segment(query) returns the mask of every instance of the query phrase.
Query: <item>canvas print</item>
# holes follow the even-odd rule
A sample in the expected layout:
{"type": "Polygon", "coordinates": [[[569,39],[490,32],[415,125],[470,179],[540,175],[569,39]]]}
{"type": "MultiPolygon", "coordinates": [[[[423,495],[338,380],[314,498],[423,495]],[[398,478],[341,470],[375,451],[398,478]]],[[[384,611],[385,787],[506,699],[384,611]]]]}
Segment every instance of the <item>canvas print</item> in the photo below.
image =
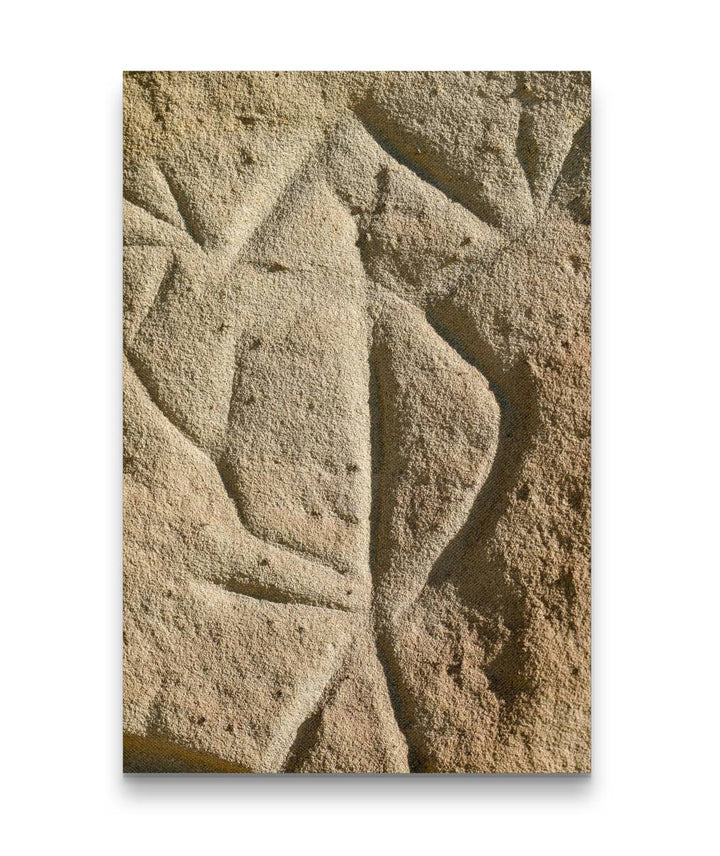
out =
{"type": "Polygon", "coordinates": [[[124,770],[133,773],[587,773],[590,768],[590,74],[585,72],[126,72],[124,83],[124,770]]]}

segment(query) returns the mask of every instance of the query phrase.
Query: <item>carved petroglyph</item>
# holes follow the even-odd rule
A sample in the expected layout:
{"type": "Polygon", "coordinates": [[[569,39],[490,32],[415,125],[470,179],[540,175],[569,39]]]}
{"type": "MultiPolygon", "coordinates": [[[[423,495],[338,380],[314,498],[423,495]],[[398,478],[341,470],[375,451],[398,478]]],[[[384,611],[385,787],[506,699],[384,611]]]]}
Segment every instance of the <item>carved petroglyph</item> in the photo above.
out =
{"type": "Polygon", "coordinates": [[[192,726],[165,724],[158,712],[171,704],[169,687],[158,687],[151,712],[128,732],[136,756],[173,757],[172,735],[194,729],[175,754],[207,769],[271,771],[424,771],[443,767],[424,744],[423,727],[439,728],[418,685],[426,669],[437,670],[422,634],[429,634],[453,652],[444,677],[457,692],[482,694],[481,715],[496,723],[526,690],[522,591],[476,547],[494,530],[515,492],[521,466],[540,423],[528,364],[509,362],[455,296],[474,286],[465,273],[482,258],[490,264],[512,250],[565,187],[582,127],[570,122],[562,139],[548,149],[544,133],[560,109],[535,98],[533,85],[520,76],[506,107],[493,101],[494,126],[463,169],[488,163],[502,181],[467,183],[440,148],[432,149],[421,129],[410,132],[394,115],[392,98],[381,90],[309,128],[244,123],[278,161],[277,171],[260,171],[248,143],[224,172],[209,137],[206,161],[159,154],[134,161],[125,178],[125,343],[128,408],[198,468],[189,488],[212,499],[189,498],[175,528],[181,543],[178,565],[189,570],[179,585],[201,612],[228,629],[251,609],[259,610],[271,636],[289,621],[315,635],[307,672],[300,679],[251,677],[242,665],[242,680],[268,696],[265,721],[228,722],[221,741],[203,743],[204,714],[192,726]],[[460,563],[477,562],[471,599],[486,611],[462,607],[447,616],[447,605],[466,582],[442,590],[460,563]]]}

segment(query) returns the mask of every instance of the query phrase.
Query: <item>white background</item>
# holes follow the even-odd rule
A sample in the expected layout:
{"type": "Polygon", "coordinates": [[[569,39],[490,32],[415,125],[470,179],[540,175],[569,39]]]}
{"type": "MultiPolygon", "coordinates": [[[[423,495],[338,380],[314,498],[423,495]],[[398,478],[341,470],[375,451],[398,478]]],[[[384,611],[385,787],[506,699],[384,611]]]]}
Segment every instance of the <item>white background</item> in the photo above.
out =
{"type": "Polygon", "coordinates": [[[3,14],[0,147],[2,439],[2,768],[3,848],[7,854],[169,854],[311,852],[575,854],[716,852],[717,764],[718,460],[718,110],[717,31],[709,3],[615,2],[391,2],[305,3],[71,2],[6,4],[3,14]],[[248,778],[123,779],[120,773],[120,278],[121,70],[154,68],[589,69],[593,70],[594,446],[594,769],[591,778],[248,778]]]}

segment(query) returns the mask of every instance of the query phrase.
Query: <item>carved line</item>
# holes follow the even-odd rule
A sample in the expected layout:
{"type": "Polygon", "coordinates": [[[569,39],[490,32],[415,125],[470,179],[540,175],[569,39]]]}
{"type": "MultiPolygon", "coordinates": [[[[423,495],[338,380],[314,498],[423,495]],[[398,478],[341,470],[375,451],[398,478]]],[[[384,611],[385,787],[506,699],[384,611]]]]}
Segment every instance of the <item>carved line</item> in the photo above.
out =
{"type": "Polygon", "coordinates": [[[296,592],[290,592],[272,584],[261,581],[254,577],[242,575],[226,579],[218,576],[204,578],[204,580],[234,595],[251,599],[280,605],[301,606],[308,606],[317,609],[325,609],[337,612],[357,613],[358,611],[343,603],[327,599],[306,597],[296,592]]]}
{"type": "Polygon", "coordinates": [[[587,156],[590,156],[589,148],[591,144],[590,136],[591,126],[591,117],[587,116],[579,128],[574,135],[571,144],[556,178],[549,196],[549,203],[553,199],[563,179],[567,179],[568,173],[576,165],[578,160],[583,157],[584,153],[583,149],[588,148],[587,156]]]}
{"type": "Polygon", "coordinates": [[[151,304],[148,309],[144,317],[137,327],[136,336],[148,318],[153,312],[157,312],[165,301],[172,288],[177,271],[178,263],[175,251],[171,248],[167,248],[171,258],[167,262],[167,266],[151,304]]]}
{"type": "MultiPolygon", "coordinates": [[[[380,494],[380,477],[384,470],[383,461],[384,454],[382,413],[383,409],[377,370],[377,357],[373,338],[368,354],[369,366],[369,404],[371,424],[370,431],[371,465],[371,505],[369,566],[373,589],[373,613],[377,578],[382,516],[382,498],[380,494]]],[[[384,677],[388,696],[397,727],[406,744],[408,769],[414,770],[414,753],[403,725],[402,703],[385,648],[380,639],[375,619],[373,614],[373,646],[384,677]]]]}
{"type": "Polygon", "coordinates": [[[211,753],[191,749],[158,736],[141,736],[125,732],[123,736],[123,773],[134,773],[200,772],[205,773],[253,773],[254,771],[247,767],[229,762],[211,753]],[[152,770],[147,769],[148,759],[153,766],[152,770]],[[135,770],[136,762],[143,770],[135,770]],[[170,765],[181,769],[168,770],[170,765]]]}
{"type": "Polygon", "coordinates": [[[482,212],[475,210],[475,205],[468,200],[460,182],[448,181],[431,174],[411,157],[400,150],[397,144],[390,140],[387,134],[389,120],[385,120],[386,128],[381,129],[378,118],[373,116],[367,107],[360,106],[355,108],[354,112],[360,122],[368,133],[375,141],[392,159],[411,171],[423,182],[430,185],[440,192],[450,201],[460,205],[476,218],[491,227],[497,229],[502,228],[502,223],[487,205],[482,212]]]}
{"type": "Polygon", "coordinates": [[[342,680],[341,676],[352,654],[353,646],[351,642],[345,657],[341,658],[336,669],[332,673],[316,702],[309,710],[303,721],[299,725],[297,731],[280,769],[284,772],[292,772],[292,768],[298,766],[303,757],[307,756],[318,736],[323,711],[336,695],[342,680]]]}
{"type": "Polygon", "coordinates": [[[535,172],[531,163],[533,157],[531,149],[532,145],[532,137],[530,125],[532,120],[525,110],[521,109],[518,121],[518,127],[516,139],[516,156],[522,169],[533,203],[536,201],[535,182],[534,178],[535,172]]]}
{"type": "Polygon", "coordinates": [[[277,195],[270,208],[253,226],[246,238],[235,249],[236,257],[240,257],[242,253],[265,225],[269,223],[286,198],[291,192],[315,156],[315,149],[311,147],[309,152],[299,163],[287,178],[285,182],[278,189],[277,195]]]}
{"type": "MultiPolygon", "coordinates": [[[[125,203],[135,209],[137,209],[164,226],[169,226],[177,235],[192,240],[192,237],[177,225],[163,217],[150,211],[144,204],[140,204],[128,196],[126,191],[123,198],[125,203]]],[[[137,242],[125,240],[125,246],[144,247],[170,246],[169,244],[159,243],[146,243],[141,240],[137,242]]],[[[201,246],[196,244],[197,248],[202,252],[204,252],[201,246]]]]}
{"type": "MultiPolygon", "coordinates": [[[[152,212],[142,200],[125,186],[123,194],[123,200],[130,205],[141,210],[146,213],[154,219],[159,221],[169,226],[178,231],[182,231],[177,224],[172,222],[163,212],[152,212]]],[[[138,246],[136,243],[134,246],[138,246]]]]}
{"type": "Polygon", "coordinates": [[[284,717],[285,725],[281,725],[275,732],[275,737],[267,748],[265,755],[266,762],[281,772],[290,763],[292,750],[298,742],[298,736],[303,730],[307,722],[313,718],[315,711],[321,711],[324,707],[323,701],[328,695],[335,679],[346,660],[352,648],[352,640],[346,640],[342,643],[333,646],[335,653],[331,658],[325,676],[322,676],[322,666],[319,667],[320,671],[315,673],[315,677],[321,677],[320,681],[307,681],[298,694],[296,693],[289,710],[288,715],[284,717]],[[296,715],[304,696],[306,702],[308,695],[312,696],[308,705],[302,705],[303,711],[296,720],[296,715]],[[291,733],[287,735],[288,720],[295,720],[296,724],[292,726],[291,733]]]}
{"type": "Polygon", "coordinates": [[[162,168],[159,163],[156,162],[157,169],[165,181],[171,196],[176,206],[185,230],[191,239],[202,249],[204,241],[196,234],[197,230],[194,226],[192,216],[189,210],[189,204],[186,196],[182,189],[162,168]]]}

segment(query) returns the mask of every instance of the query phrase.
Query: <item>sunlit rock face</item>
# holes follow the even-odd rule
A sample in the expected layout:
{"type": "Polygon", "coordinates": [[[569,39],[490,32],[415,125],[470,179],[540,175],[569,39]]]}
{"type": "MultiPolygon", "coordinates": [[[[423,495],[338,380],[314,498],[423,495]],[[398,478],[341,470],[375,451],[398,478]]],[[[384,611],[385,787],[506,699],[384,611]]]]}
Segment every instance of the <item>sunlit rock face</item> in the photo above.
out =
{"type": "Polygon", "coordinates": [[[125,78],[125,268],[124,287],[125,769],[129,772],[586,772],[589,766],[589,75],[583,73],[194,73],[128,73],[125,78]]]}

